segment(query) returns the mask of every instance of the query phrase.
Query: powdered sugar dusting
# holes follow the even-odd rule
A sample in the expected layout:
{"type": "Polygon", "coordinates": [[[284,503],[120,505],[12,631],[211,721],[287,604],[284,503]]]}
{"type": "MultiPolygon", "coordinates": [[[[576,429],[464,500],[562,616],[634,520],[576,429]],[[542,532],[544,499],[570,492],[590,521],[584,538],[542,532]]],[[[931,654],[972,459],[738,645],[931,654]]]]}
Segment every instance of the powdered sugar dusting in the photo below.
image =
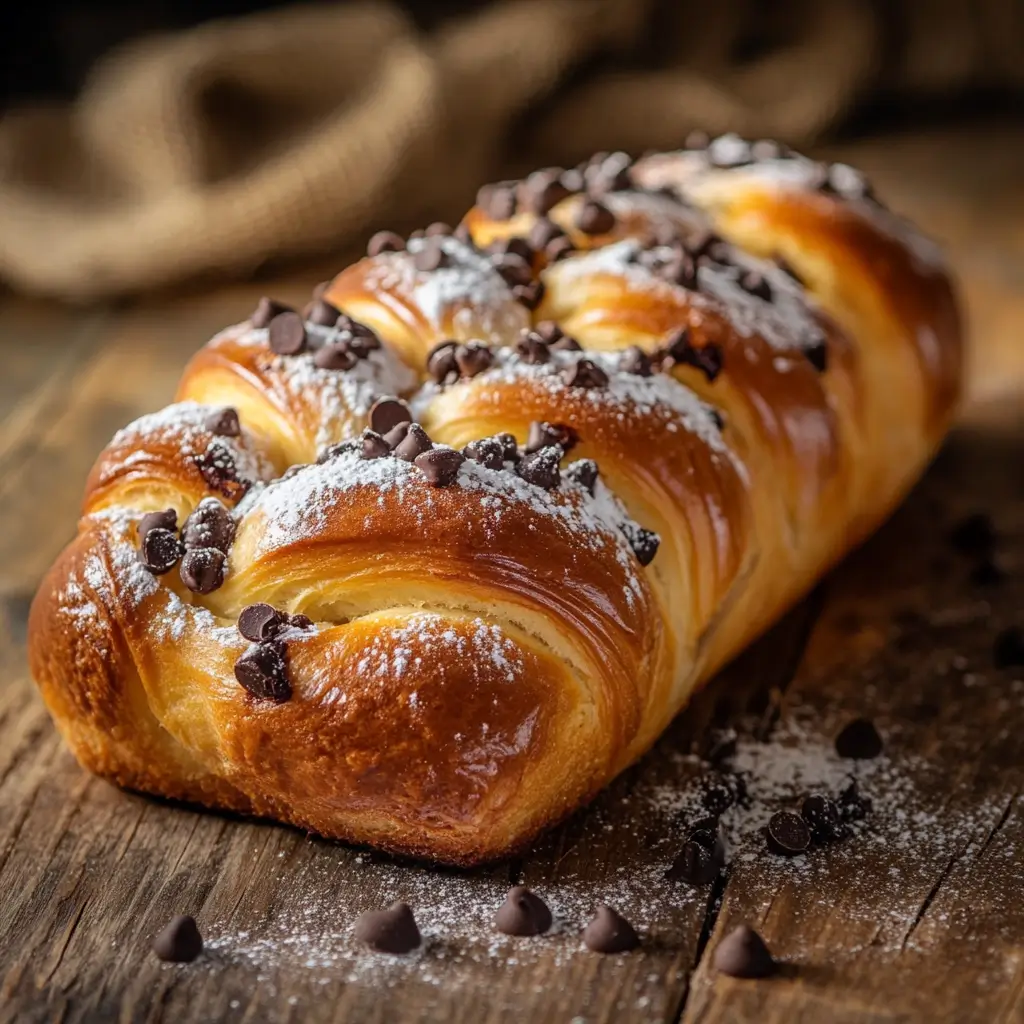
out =
{"type": "MultiPolygon", "coordinates": [[[[703,402],[693,391],[670,374],[656,374],[646,377],[620,370],[621,354],[593,351],[577,352],[553,350],[548,363],[532,364],[523,361],[513,349],[503,349],[495,352],[494,366],[471,380],[470,386],[475,389],[490,383],[509,383],[528,380],[556,394],[563,395],[572,392],[574,399],[588,402],[623,420],[633,415],[648,415],[657,410],[676,415],[681,427],[694,434],[716,452],[725,453],[727,449],[719,422],[712,407],[703,402]],[[601,367],[608,376],[608,386],[583,389],[570,389],[561,378],[562,370],[584,358],[601,367]]],[[[421,415],[440,390],[439,386],[426,384],[413,403],[413,411],[421,415]]]]}
{"type": "Polygon", "coordinates": [[[315,440],[318,447],[322,448],[352,434],[356,425],[361,427],[375,401],[383,395],[402,395],[415,387],[416,376],[387,349],[371,351],[365,358],[360,358],[350,370],[341,372],[317,367],[312,353],[276,358],[274,366],[291,390],[317,407],[321,415],[315,440]]]}
{"type": "Polygon", "coordinates": [[[374,265],[366,278],[366,287],[397,291],[407,295],[435,330],[444,330],[447,316],[454,312],[456,326],[470,327],[470,321],[492,341],[513,337],[520,330],[529,325],[529,316],[489,258],[471,246],[451,236],[434,236],[430,239],[409,238],[406,252],[387,252],[374,257],[374,265]],[[432,271],[418,271],[412,258],[428,244],[438,244],[447,257],[447,264],[432,271]]]}
{"type": "Polygon", "coordinates": [[[182,460],[204,452],[208,444],[214,441],[230,458],[239,479],[249,481],[267,480],[273,475],[273,468],[256,447],[251,445],[250,438],[243,426],[241,437],[236,438],[214,435],[206,426],[206,419],[223,406],[201,404],[191,401],[184,401],[169,405],[158,411],[140,417],[116,433],[110,446],[136,447],[139,451],[131,453],[120,462],[121,466],[130,466],[134,457],[140,455],[147,438],[166,441],[176,434],[182,460]]]}
{"type": "MultiPolygon", "coordinates": [[[[541,843],[521,879],[549,904],[556,920],[550,933],[530,939],[510,938],[495,931],[493,917],[511,883],[500,869],[454,872],[306,842],[298,862],[289,857],[286,889],[295,898],[256,928],[237,932],[227,920],[211,922],[208,944],[215,954],[210,970],[223,961],[245,964],[260,973],[281,966],[302,968],[315,980],[373,985],[378,990],[415,982],[446,987],[480,983],[479,966],[499,963],[504,971],[528,970],[540,961],[565,966],[593,956],[581,947],[580,932],[599,902],[613,906],[637,928],[648,950],[672,949],[703,914],[711,889],[665,878],[693,822],[706,816],[707,763],[664,748],[645,762],[636,785],[610,789],[558,844],[541,843]],[[397,958],[370,953],[352,937],[352,923],[360,911],[388,905],[402,899],[412,907],[425,942],[415,953],[397,958]],[[607,864],[609,840],[629,848],[629,864],[607,864]],[[360,882],[340,888],[333,883],[339,858],[360,882]],[[596,843],[603,852],[595,859],[590,850],[596,843]]],[[[806,709],[796,708],[769,741],[755,739],[756,722],[741,722],[728,772],[746,781],[743,799],[721,815],[729,869],[748,899],[768,907],[783,889],[792,892],[792,907],[843,899],[842,917],[878,949],[897,952],[904,946],[931,878],[953,857],[976,857],[1003,811],[996,802],[955,810],[919,787],[918,780],[939,768],[918,757],[894,753],[860,764],[837,758],[828,739],[810,723],[806,709]],[[853,778],[873,807],[844,839],[795,858],[783,858],[768,852],[761,830],[771,814],[798,803],[807,792],[836,793],[853,778]]],[[[655,999],[665,982],[659,973],[649,993],[640,974],[636,998],[655,999]]],[[[816,963],[824,954],[816,933],[794,939],[811,942],[816,963]]],[[[857,941],[836,942],[836,957],[851,956],[857,941]]],[[[805,951],[790,943],[782,956],[799,960],[805,951]]]]}
{"type": "MultiPolygon", "coordinates": [[[[748,185],[771,185],[790,189],[813,190],[820,185],[823,167],[821,163],[792,151],[774,158],[760,158],[752,163],[741,163],[750,155],[749,143],[732,133],[713,140],[709,148],[724,164],[736,159],[738,166],[712,166],[702,150],[658,153],[640,160],[634,168],[634,175],[648,188],[669,187],[677,190],[683,199],[707,207],[714,206],[725,190],[731,193],[748,185]]],[[[922,271],[928,273],[945,270],[946,261],[940,246],[909,222],[879,203],[868,199],[848,198],[843,200],[874,225],[881,232],[905,245],[922,271]]],[[[850,176],[857,173],[843,164],[833,164],[833,173],[850,176]]]]}
{"type": "MultiPolygon", "coordinates": [[[[437,490],[426,484],[419,469],[399,458],[362,459],[354,449],[249,493],[236,509],[245,521],[258,521],[261,525],[255,552],[258,556],[321,534],[332,511],[347,492],[371,487],[376,493],[375,506],[385,512],[390,496],[402,504],[405,514],[424,524],[438,515],[437,490]]],[[[559,487],[550,491],[528,482],[515,473],[510,462],[501,470],[493,470],[469,459],[460,466],[455,487],[480,493],[480,506],[486,513],[485,527],[495,536],[500,533],[508,509],[524,506],[536,515],[548,518],[573,532],[576,550],[593,552],[598,558],[614,557],[626,572],[626,598],[631,604],[645,593],[640,568],[627,539],[627,531],[636,529],[621,503],[598,479],[593,494],[564,475],[559,487]]],[[[373,529],[369,519],[363,526],[373,529]]]]}
{"type": "MultiPolygon", "coordinates": [[[[418,667],[425,658],[437,666],[460,664],[474,670],[478,665],[487,664],[497,669],[506,682],[513,683],[522,676],[523,660],[520,650],[499,625],[475,618],[463,624],[445,615],[423,612],[411,615],[401,627],[385,626],[367,643],[357,667],[362,680],[399,678],[409,667],[418,667]]],[[[409,696],[410,707],[417,705],[417,693],[409,696]]],[[[483,731],[487,732],[486,723],[480,723],[483,731]]]]}
{"type": "MultiPolygon", "coordinates": [[[[821,342],[821,328],[807,293],[775,263],[759,259],[734,247],[729,254],[730,265],[709,264],[701,260],[698,266],[699,291],[687,291],[688,300],[694,308],[713,309],[728,320],[742,337],[761,336],[776,349],[809,348],[821,342]],[[771,301],[743,290],[738,283],[741,275],[751,272],[761,275],[771,287],[771,301]]],[[[682,286],[668,282],[635,260],[644,247],[637,239],[626,239],[559,262],[545,272],[545,279],[554,287],[596,275],[607,274],[619,278],[632,290],[651,292],[670,292],[682,290],[682,286]]],[[[655,246],[649,252],[667,263],[673,255],[669,246],[655,246]]]]}

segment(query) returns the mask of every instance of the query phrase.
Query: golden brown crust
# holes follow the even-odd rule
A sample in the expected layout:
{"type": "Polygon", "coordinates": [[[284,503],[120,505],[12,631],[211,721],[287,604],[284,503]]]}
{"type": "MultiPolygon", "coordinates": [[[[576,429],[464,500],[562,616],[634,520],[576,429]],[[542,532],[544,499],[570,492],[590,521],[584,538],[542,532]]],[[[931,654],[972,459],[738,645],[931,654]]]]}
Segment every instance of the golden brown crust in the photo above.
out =
{"type": "MultiPolygon", "coordinates": [[[[174,407],[122,431],[100,457],[89,479],[81,529],[39,588],[30,619],[30,666],[57,724],[84,766],[121,784],[194,802],[274,817],[320,833],[463,865],[507,854],[580,805],[646,749],[701,682],[781,613],[900,500],[942,438],[959,396],[963,353],[957,308],[948,274],[922,239],[867,197],[821,189],[819,167],[794,156],[721,166],[705,153],[651,156],[633,167],[634,188],[600,196],[612,219],[572,194],[546,213],[570,238],[575,252],[536,251],[527,267],[480,248],[536,229],[536,212],[496,220],[477,207],[463,221],[478,247],[450,237],[365,259],[337,276],[324,297],[379,334],[385,346],[346,371],[318,370],[312,355],[276,356],[265,332],[243,324],[221,333],[189,363],[174,407]],[[569,426],[579,440],[555,485],[529,484],[508,460],[495,469],[466,461],[451,486],[431,487],[420,468],[391,456],[367,461],[348,449],[303,470],[323,449],[362,430],[377,397],[402,395],[436,444],[455,447],[503,431],[524,443],[534,422],[569,426]],[[169,507],[184,517],[211,494],[233,509],[237,526],[223,584],[205,595],[190,591],[176,569],[156,577],[139,563],[137,526],[143,514],[169,507]],[[236,626],[242,608],[258,601],[313,621],[282,633],[291,698],[277,703],[248,694],[233,670],[248,645],[236,626]],[[494,353],[459,379],[420,384],[431,347],[446,339],[487,341],[494,353]],[[587,350],[546,349],[535,359],[512,349],[525,325],[554,319],[587,350]],[[238,410],[242,433],[225,439],[208,429],[209,416],[225,405],[238,410]],[[655,372],[622,369],[623,351],[635,347],[656,355],[655,372]],[[681,330],[700,359],[672,363],[663,349],[681,330]],[[596,484],[564,471],[573,459],[593,459],[601,470],[596,484]],[[656,558],[642,558],[641,526],[662,537],[656,558]],[[681,253],[694,256],[690,268],[659,269],[681,253]],[[574,385],[584,363],[598,384],[574,385]],[[806,287],[773,265],[781,256],[806,287]],[[214,443],[217,472],[202,470],[214,443]]],[[[334,343],[338,329],[306,325],[316,344],[334,343]]]]}

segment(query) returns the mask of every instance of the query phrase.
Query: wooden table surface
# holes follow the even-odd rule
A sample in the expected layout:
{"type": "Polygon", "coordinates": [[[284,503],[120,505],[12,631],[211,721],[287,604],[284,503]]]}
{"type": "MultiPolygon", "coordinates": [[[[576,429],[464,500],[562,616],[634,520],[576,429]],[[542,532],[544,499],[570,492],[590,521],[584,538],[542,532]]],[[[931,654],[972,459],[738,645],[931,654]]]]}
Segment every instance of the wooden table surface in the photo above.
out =
{"type": "Polygon", "coordinates": [[[64,750],[26,673],[24,644],[27,607],[40,575],[72,532],[85,472],[114,429],[169,400],[186,357],[220,327],[244,317],[262,291],[299,301],[324,268],[305,269],[281,280],[159,297],[111,308],[75,310],[9,296],[0,298],[0,1008],[4,1020],[508,1022],[1024,1021],[1024,668],[996,668],[992,648],[999,631],[1024,621],[1024,142],[1019,126],[991,125],[858,143],[834,153],[866,167],[888,200],[946,242],[963,282],[975,342],[970,407],[925,480],[890,524],[693,702],[652,754],[525,858],[474,872],[434,870],[327,842],[272,824],[232,819],[122,793],[84,774],[64,750]],[[852,838],[786,861],[763,850],[757,815],[810,789],[835,787],[851,769],[829,754],[831,737],[853,715],[871,716],[885,737],[884,755],[852,769],[873,807],[852,838]],[[718,883],[698,888],[663,878],[706,789],[706,767],[698,758],[712,729],[735,729],[734,769],[746,773],[751,793],[735,819],[732,858],[718,883]],[[358,911],[407,897],[431,941],[413,960],[390,961],[358,952],[348,932],[358,911]],[[786,968],[766,982],[716,977],[708,958],[723,934],[741,920],[756,925],[786,968]],[[506,939],[491,931],[489,919],[511,881],[527,883],[549,898],[561,923],[555,934],[532,940],[506,939]],[[611,901],[640,927],[643,951],[604,958],[581,948],[578,931],[596,901],[611,901]],[[980,509],[993,515],[1007,577],[992,583],[948,543],[952,523],[980,509]],[[210,952],[193,965],[161,965],[148,950],[154,932],[177,911],[197,916],[210,952]]]}

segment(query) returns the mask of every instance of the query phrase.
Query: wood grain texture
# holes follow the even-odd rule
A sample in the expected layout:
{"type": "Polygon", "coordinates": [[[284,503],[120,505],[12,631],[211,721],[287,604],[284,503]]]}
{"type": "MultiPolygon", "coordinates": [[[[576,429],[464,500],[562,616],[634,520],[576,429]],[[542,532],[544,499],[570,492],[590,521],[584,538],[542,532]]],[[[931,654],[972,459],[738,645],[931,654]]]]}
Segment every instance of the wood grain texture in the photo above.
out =
{"type": "Polygon", "coordinates": [[[925,480],[891,523],[696,699],[649,756],[523,859],[475,872],[438,871],[321,841],[279,826],[212,815],[120,792],[83,774],[63,748],[26,674],[24,621],[34,585],[74,527],[82,481],[94,455],[122,423],[169,400],[185,358],[216,329],[245,315],[263,289],[297,302],[317,278],[315,269],[278,282],[152,300],[124,309],[69,311],[5,297],[0,304],[0,660],[0,1015],[4,1020],[504,1022],[1003,1021],[1024,1021],[1024,686],[1021,670],[993,668],[992,639],[1006,625],[1024,625],[1024,382],[1020,282],[1024,280],[1024,147],[1010,128],[993,127],[865,144],[837,155],[866,166],[892,204],[942,235],[961,269],[976,342],[972,407],[925,480]],[[897,783],[861,835],[791,863],[765,854],[735,859],[719,883],[696,889],[660,878],[684,834],[683,822],[660,812],[651,794],[682,791],[701,770],[694,757],[712,728],[733,725],[755,746],[794,730],[821,746],[856,713],[878,721],[897,783]],[[431,939],[426,954],[412,965],[381,964],[351,954],[347,933],[356,912],[408,897],[431,939]],[[485,923],[513,881],[553,894],[566,931],[527,943],[497,938],[485,923]],[[786,966],[769,981],[737,982],[714,974],[710,956],[724,933],[741,919],[757,926],[786,966]],[[950,550],[947,533],[959,516],[981,509],[994,515],[1008,578],[996,586],[971,582],[972,561],[950,550]],[[581,949],[575,929],[598,900],[611,899],[643,926],[643,951],[605,959],[581,949]],[[213,948],[202,962],[163,966],[149,952],[150,941],[169,916],[193,912],[213,948]]]}

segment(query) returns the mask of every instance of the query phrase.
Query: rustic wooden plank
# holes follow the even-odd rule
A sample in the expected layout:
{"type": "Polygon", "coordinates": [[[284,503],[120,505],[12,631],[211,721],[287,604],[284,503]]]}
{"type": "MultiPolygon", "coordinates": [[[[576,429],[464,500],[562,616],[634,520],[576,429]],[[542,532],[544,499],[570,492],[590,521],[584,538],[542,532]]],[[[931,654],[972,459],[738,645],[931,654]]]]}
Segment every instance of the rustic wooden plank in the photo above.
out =
{"type": "Polygon", "coordinates": [[[815,728],[826,740],[850,714],[871,714],[886,735],[892,767],[872,784],[885,789],[897,777],[900,793],[885,800],[884,843],[855,841],[817,855],[812,871],[764,858],[733,870],[711,947],[740,919],[754,923],[793,970],[786,978],[744,984],[714,977],[706,957],[699,968],[684,1021],[786,1020],[852,1020],[1022,1020],[1024,877],[1020,871],[1024,780],[1024,668],[994,668],[993,643],[997,631],[1020,622],[1024,582],[1016,572],[998,586],[982,587],[970,581],[973,560],[949,554],[949,526],[967,512],[991,508],[1001,533],[1006,565],[1024,564],[1024,480],[1005,471],[1024,456],[1024,433],[1007,434],[963,431],[955,437],[924,484],[884,531],[829,580],[830,599],[787,700],[783,720],[797,708],[812,709],[815,728]]]}

